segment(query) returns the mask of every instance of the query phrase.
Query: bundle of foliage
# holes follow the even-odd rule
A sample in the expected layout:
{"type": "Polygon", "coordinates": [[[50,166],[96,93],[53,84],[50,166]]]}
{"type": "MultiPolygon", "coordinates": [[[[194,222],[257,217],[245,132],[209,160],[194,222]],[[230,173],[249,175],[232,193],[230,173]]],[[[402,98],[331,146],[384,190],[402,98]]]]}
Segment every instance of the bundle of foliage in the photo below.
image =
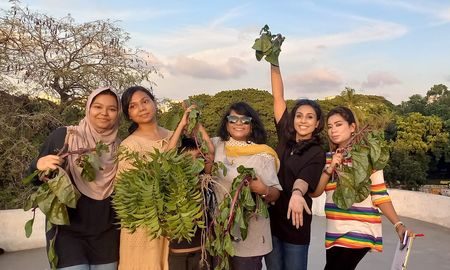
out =
{"type": "Polygon", "coordinates": [[[235,256],[235,251],[232,242],[234,240],[246,240],[248,232],[248,224],[251,218],[256,215],[260,215],[266,218],[269,216],[267,206],[260,196],[253,196],[249,186],[249,182],[256,177],[255,171],[251,168],[247,168],[241,165],[237,169],[239,174],[233,181],[230,193],[230,196],[226,196],[220,204],[218,208],[218,212],[213,223],[214,228],[208,232],[207,248],[212,256],[217,256],[220,260],[215,270],[230,269],[229,260],[229,256],[235,256]]]}
{"type": "Polygon", "coordinates": [[[340,209],[347,209],[351,207],[353,203],[361,202],[369,196],[371,183],[370,176],[374,170],[382,170],[386,165],[389,159],[389,151],[387,145],[384,140],[384,134],[381,132],[372,131],[366,126],[355,135],[343,149],[340,149],[346,156],[351,158],[352,165],[350,166],[344,164],[336,168],[335,172],[338,178],[336,190],[333,195],[333,201],[340,209]]]}
{"type": "Polygon", "coordinates": [[[279,66],[278,57],[281,51],[281,46],[285,38],[280,34],[274,35],[273,36],[269,30],[269,26],[265,25],[260,32],[260,37],[256,39],[252,48],[256,50],[255,55],[256,53],[256,58],[259,62],[264,56],[266,61],[276,66],[279,66]]]}
{"type": "MultiPolygon", "coordinates": [[[[44,182],[30,196],[24,206],[24,211],[33,210],[33,218],[26,222],[25,227],[26,237],[30,237],[32,233],[32,228],[34,221],[36,208],[38,208],[45,214],[47,222],[47,232],[51,230],[54,225],[67,225],[70,224],[67,207],[76,208],[77,202],[81,195],[72,183],[68,173],[62,168],[58,166],[57,170],[49,171],[41,171],[37,170],[22,180],[22,184],[30,184],[37,175],[44,182]]],[[[93,148],[86,149],[84,148],[67,152],[64,152],[67,147],[67,142],[58,154],[62,158],[75,154],[79,155],[78,159],[78,164],[82,170],[81,174],[84,180],[89,181],[94,181],[97,170],[101,170],[100,165],[99,156],[108,149],[106,145],[100,142],[93,148]]],[[[58,258],[54,248],[56,237],[58,233],[58,227],[56,226],[56,230],[49,244],[48,257],[52,269],[56,269],[58,258]]]]}
{"type": "Polygon", "coordinates": [[[203,227],[203,199],[198,177],[204,166],[204,162],[198,159],[194,159],[188,154],[178,154],[175,149],[165,152],[156,151],[143,157],[139,153],[122,150],[121,159],[128,160],[133,168],[119,173],[113,199],[113,205],[120,220],[121,227],[134,231],[140,227],[145,228],[150,238],[156,238],[161,236],[180,241],[184,239],[190,241],[199,227],[203,227]]]}

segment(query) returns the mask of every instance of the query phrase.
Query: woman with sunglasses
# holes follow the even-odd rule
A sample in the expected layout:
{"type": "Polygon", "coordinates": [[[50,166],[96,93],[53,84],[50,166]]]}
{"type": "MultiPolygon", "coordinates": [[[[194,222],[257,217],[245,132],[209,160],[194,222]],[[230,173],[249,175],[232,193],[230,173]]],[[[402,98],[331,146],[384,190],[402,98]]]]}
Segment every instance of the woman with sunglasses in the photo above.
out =
{"type": "Polygon", "coordinates": [[[278,138],[278,144],[276,150],[281,162],[278,176],[283,190],[278,201],[269,208],[272,233],[273,251],[265,257],[268,270],[281,269],[285,270],[292,269],[302,270],[307,268],[312,216],[311,215],[312,200],[308,193],[314,191],[318,183],[325,164],[325,153],[321,146],[320,133],[323,129],[324,123],[320,106],[315,101],[304,99],[298,101],[289,113],[284,98],[284,89],[280,70],[278,66],[271,65],[271,72],[272,92],[274,100],[274,114],[278,138]]]}
{"type": "MultiPolygon", "coordinates": [[[[278,199],[281,188],[279,184],[277,176],[278,164],[278,159],[274,150],[265,144],[267,137],[264,127],[256,111],[246,103],[242,102],[238,102],[231,105],[224,114],[221,121],[218,132],[218,137],[212,138],[215,150],[214,162],[222,162],[226,168],[226,175],[219,169],[219,179],[220,185],[216,185],[215,191],[219,204],[223,199],[225,194],[231,190],[231,185],[234,178],[238,175],[237,168],[241,165],[255,170],[257,178],[251,181],[249,185],[252,192],[261,197],[268,203],[274,202],[278,199]]],[[[270,220],[259,215],[255,215],[249,222],[247,239],[233,241],[233,245],[235,250],[235,256],[231,258],[231,269],[236,270],[258,270],[262,269],[262,258],[272,250],[272,245],[270,227],[270,220]]]]}

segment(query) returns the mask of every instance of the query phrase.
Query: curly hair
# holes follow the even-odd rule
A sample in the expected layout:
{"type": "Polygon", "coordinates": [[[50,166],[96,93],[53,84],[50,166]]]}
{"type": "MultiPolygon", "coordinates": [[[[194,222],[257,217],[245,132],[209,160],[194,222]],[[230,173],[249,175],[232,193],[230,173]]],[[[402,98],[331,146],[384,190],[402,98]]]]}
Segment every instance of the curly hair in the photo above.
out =
{"type": "Polygon", "coordinates": [[[230,136],[227,130],[227,116],[233,111],[238,114],[248,116],[252,118],[251,123],[251,132],[247,140],[258,144],[265,144],[267,141],[267,133],[261,120],[257,112],[248,104],[244,102],[238,102],[230,105],[230,106],[223,115],[219,127],[217,135],[224,141],[229,140],[230,136]]]}

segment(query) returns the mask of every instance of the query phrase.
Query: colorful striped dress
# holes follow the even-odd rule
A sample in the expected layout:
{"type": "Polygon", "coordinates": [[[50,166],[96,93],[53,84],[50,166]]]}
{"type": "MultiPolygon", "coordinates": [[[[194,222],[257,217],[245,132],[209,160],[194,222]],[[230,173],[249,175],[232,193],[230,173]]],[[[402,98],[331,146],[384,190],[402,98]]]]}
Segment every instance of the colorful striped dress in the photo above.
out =
{"type": "MultiPolygon", "coordinates": [[[[357,249],[362,248],[369,248],[376,251],[381,252],[383,247],[382,244],[382,236],[381,215],[377,206],[390,200],[384,181],[383,171],[381,170],[373,173],[370,177],[372,182],[370,195],[363,201],[359,203],[355,203],[348,209],[341,209],[337,207],[332,198],[337,185],[335,177],[325,187],[326,197],[325,212],[327,220],[327,226],[325,244],[326,250],[335,246],[357,249]]],[[[331,164],[331,153],[327,153],[327,160],[326,167],[331,164]]],[[[345,165],[351,166],[351,158],[347,158],[343,161],[345,165]]]]}

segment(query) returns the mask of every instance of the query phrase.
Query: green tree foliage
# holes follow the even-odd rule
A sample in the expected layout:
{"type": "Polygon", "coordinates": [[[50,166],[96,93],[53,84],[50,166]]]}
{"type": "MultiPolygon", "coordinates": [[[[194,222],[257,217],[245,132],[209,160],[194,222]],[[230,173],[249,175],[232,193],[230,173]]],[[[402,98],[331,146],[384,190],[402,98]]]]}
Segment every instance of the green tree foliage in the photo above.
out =
{"type": "Polygon", "coordinates": [[[340,94],[332,99],[318,101],[326,115],[332,108],[339,106],[345,106],[350,108],[355,114],[361,127],[369,123],[374,129],[383,129],[393,120],[395,107],[393,104],[381,96],[357,94],[354,89],[347,87],[340,94]]]}
{"type": "Polygon", "coordinates": [[[428,171],[430,159],[434,159],[438,160],[445,154],[449,139],[449,133],[443,129],[443,123],[440,117],[436,116],[425,116],[419,113],[411,113],[406,116],[397,116],[395,123],[396,125],[396,135],[394,140],[390,142],[391,152],[392,157],[386,170],[393,184],[397,181],[410,187],[415,186],[425,181],[426,173],[428,171]],[[406,171],[402,170],[415,166],[415,169],[406,171]],[[419,173],[419,169],[424,172],[419,173]]]}
{"type": "Polygon", "coordinates": [[[157,71],[152,64],[150,55],[147,51],[130,49],[127,44],[130,38],[129,34],[125,32],[113,22],[100,20],[78,24],[70,15],[62,18],[56,18],[21,7],[19,1],[12,1],[12,7],[7,10],[0,9],[0,67],[1,75],[26,83],[28,93],[46,93],[51,96],[60,99],[62,103],[87,96],[90,91],[101,85],[109,85],[119,89],[146,81],[151,83],[150,76],[157,71]]]}
{"type": "MultiPolygon", "coordinates": [[[[220,92],[212,96],[204,94],[192,96],[188,98],[200,106],[201,116],[201,121],[207,130],[210,136],[216,136],[218,132],[218,128],[223,115],[227,108],[233,103],[243,101],[251,105],[259,114],[268,134],[268,145],[274,147],[276,144],[277,138],[273,115],[273,98],[269,92],[256,89],[244,89],[240,90],[229,90],[220,92]]],[[[178,123],[173,118],[179,117],[182,111],[180,104],[174,103],[169,110],[160,116],[160,124],[167,128],[172,128],[174,127],[173,123],[178,123]]]]}
{"type": "Polygon", "coordinates": [[[427,173],[429,158],[423,153],[418,154],[418,153],[413,154],[403,149],[393,149],[390,154],[390,159],[384,171],[386,181],[392,186],[397,186],[401,185],[408,189],[415,189],[421,184],[425,184],[427,177],[427,173]]]}
{"type": "Polygon", "coordinates": [[[0,135],[0,209],[3,209],[22,206],[25,199],[31,191],[29,187],[24,187],[19,181],[24,177],[31,160],[37,156],[39,146],[49,134],[52,130],[61,125],[61,119],[62,115],[56,113],[57,106],[53,103],[46,100],[36,99],[30,99],[26,96],[13,96],[0,90],[0,121],[2,129],[0,135]]]}

